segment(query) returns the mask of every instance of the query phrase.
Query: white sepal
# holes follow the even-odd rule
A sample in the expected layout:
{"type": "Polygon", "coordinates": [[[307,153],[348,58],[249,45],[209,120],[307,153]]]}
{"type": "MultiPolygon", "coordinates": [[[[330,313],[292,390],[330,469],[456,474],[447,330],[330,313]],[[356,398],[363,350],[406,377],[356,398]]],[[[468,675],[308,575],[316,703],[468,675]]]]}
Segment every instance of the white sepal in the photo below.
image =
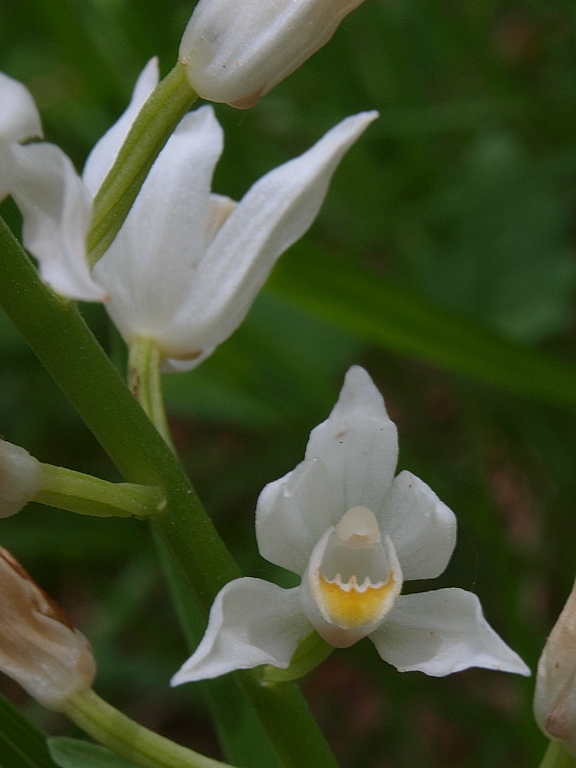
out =
{"type": "Polygon", "coordinates": [[[43,134],[39,114],[31,95],[24,85],[3,73],[0,73],[0,102],[3,106],[0,110],[0,143],[17,143],[34,138],[41,138],[43,134]]]}
{"type": "Polygon", "coordinates": [[[421,671],[432,676],[444,676],[472,667],[479,667],[525,675],[531,672],[518,655],[507,646],[485,620],[479,600],[474,594],[457,588],[447,588],[433,591],[400,596],[385,621],[370,637],[381,657],[400,671],[421,671]]]}
{"type": "Polygon", "coordinates": [[[336,507],[339,513],[334,523],[349,509],[356,506],[364,506],[374,512],[378,510],[394,476],[398,453],[397,430],[387,414],[383,399],[367,372],[358,366],[352,366],[347,373],[339,398],[328,419],[312,430],[306,450],[306,458],[319,457],[326,467],[331,483],[336,507]]]}
{"type": "Polygon", "coordinates": [[[190,285],[189,296],[180,309],[179,319],[199,350],[214,346],[227,338],[240,324],[280,255],[306,232],[317,214],[326,194],[329,182],[339,162],[346,151],[377,116],[375,111],[349,117],[333,128],[307,152],[268,173],[254,184],[226,219],[198,264],[190,285]]]}
{"type": "Polygon", "coordinates": [[[38,260],[42,279],[57,292],[71,298],[93,301],[103,301],[106,293],[92,280],[86,259],[86,240],[90,224],[92,204],[89,194],[69,159],[57,146],[47,143],[24,145],[15,145],[13,151],[16,173],[11,193],[23,216],[23,244],[38,260]]]}
{"type": "Polygon", "coordinates": [[[171,685],[176,685],[197,680],[216,677],[236,669],[248,669],[264,664],[287,668],[298,644],[310,631],[310,627],[301,610],[298,598],[298,589],[285,590],[271,583],[258,579],[245,577],[228,583],[218,594],[211,609],[208,627],[202,640],[195,652],[172,678],[171,685]]]}

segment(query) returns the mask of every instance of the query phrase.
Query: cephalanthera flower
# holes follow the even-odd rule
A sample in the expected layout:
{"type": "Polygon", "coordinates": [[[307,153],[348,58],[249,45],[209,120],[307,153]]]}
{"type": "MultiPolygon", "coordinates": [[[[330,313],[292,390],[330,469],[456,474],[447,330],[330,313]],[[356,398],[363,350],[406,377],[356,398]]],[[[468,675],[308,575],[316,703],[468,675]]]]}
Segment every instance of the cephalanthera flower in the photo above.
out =
{"type": "MultiPolygon", "coordinates": [[[[58,292],[71,298],[104,300],[106,308],[128,344],[140,336],[154,340],[169,370],[187,370],[197,365],[239,325],[279,256],[309,228],[323,202],[331,177],[343,155],[378,114],[369,111],[344,119],[305,153],[273,170],[256,182],[239,203],[211,192],[212,173],[223,149],[223,133],[211,107],[204,107],[185,116],[155,162],[121,230],[108,250],[90,274],[86,262],[85,243],[92,199],[111,166],[136,115],[159,80],[157,62],[152,59],[138,79],[130,105],[120,119],[93,148],[80,181],[66,157],[53,145],[19,145],[7,142],[11,158],[25,152],[31,170],[39,179],[35,206],[23,207],[25,244],[39,260],[41,275],[58,292]],[[45,147],[57,153],[65,172],[60,175],[62,190],[53,195],[54,174],[37,154],[45,147]]],[[[10,80],[23,104],[21,118],[37,114],[27,90],[10,80]]],[[[25,127],[5,131],[6,136],[23,138],[30,129],[25,127]]],[[[22,179],[9,187],[18,203],[22,179]]],[[[33,180],[23,175],[29,196],[33,180]]],[[[17,99],[7,99],[16,110],[17,99]]],[[[15,172],[22,174],[22,163],[15,172]]],[[[0,80],[0,104],[3,97],[0,80]]]]}
{"type": "Polygon", "coordinates": [[[348,148],[377,116],[375,112],[362,113],[341,121],[306,153],[268,173],[253,185],[239,203],[211,192],[211,178],[223,145],[223,134],[210,105],[186,115],[158,158],[115,241],[93,270],[93,277],[109,296],[106,308],[128,344],[139,336],[154,339],[170,370],[185,370],[194,367],[238,327],[279,256],[309,228],[323,202],[332,174],[348,148]]]}
{"type": "Polygon", "coordinates": [[[434,578],[444,571],[454,549],[456,533],[456,518],[427,485],[406,470],[394,477],[398,449],[396,428],[388,416],[381,395],[364,369],[353,366],[348,372],[340,397],[328,420],[312,430],[304,461],[286,476],[266,486],[257,502],[256,531],[260,552],[267,560],[303,576],[300,587],[286,590],[260,579],[243,578],[230,582],[219,592],[212,609],[206,634],[194,654],[173,678],[174,684],[218,676],[235,669],[267,664],[286,669],[299,642],[314,629],[331,645],[345,647],[368,635],[382,658],[402,671],[418,670],[437,677],[475,666],[529,675],[527,666],[499,637],[485,620],[476,595],[456,588],[401,595],[403,581],[434,578]]]}
{"type": "Polygon", "coordinates": [[[16,513],[31,500],[40,488],[42,479],[40,463],[24,449],[0,439],[0,518],[10,516],[16,513]]]}
{"type": "Polygon", "coordinates": [[[179,58],[186,68],[190,84],[201,97],[211,101],[227,103],[239,107],[249,107],[299,66],[330,39],[343,17],[359,5],[363,0],[270,0],[264,3],[260,0],[200,0],[193,13],[180,44],[179,58]]]}
{"type": "Polygon", "coordinates": [[[75,629],[62,609],[47,596],[9,552],[0,547],[0,669],[15,680],[34,698],[49,709],[61,710],[73,695],[90,687],[95,676],[96,666],[88,641],[79,631],[75,629]]]}
{"type": "Polygon", "coordinates": [[[548,638],[538,664],[534,702],[534,713],[538,725],[549,738],[562,741],[570,754],[576,757],[576,582],[558,619],[548,638]]]}

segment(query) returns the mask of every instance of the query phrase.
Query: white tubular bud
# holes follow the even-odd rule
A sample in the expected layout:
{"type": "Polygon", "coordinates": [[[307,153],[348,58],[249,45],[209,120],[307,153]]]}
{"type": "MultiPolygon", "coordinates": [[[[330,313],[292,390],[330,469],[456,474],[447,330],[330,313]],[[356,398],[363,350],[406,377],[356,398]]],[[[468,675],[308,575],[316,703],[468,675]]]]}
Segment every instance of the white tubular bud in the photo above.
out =
{"type": "Polygon", "coordinates": [[[576,757],[576,582],[566,604],[548,638],[538,664],[534,704],[534,712],[537,723],[543,732],[551,739],[562,741],[567,752],[576,757]]]}
{"type": "Polygon", "coordinates": [[[40,463],[21,447],[0,440],[0,518],[11,516],[16,513],[26,504],[30,501],[40,488],[41,484],[41,470],[40,463]]]}
{"type": "Polygon", "coordinates": [[[181,63],[186,67],[189,81],[194,89],[201,97],[211,101],[227,103],[238,108],[249,108],[263,95],[296,69],[330,39],[343,17],[359,5],[363,0],[223,0],[200,0],[193,13],[181,41],[179,56],[181,63]]]}
{"type": "Polygon", "coordinates": [[[96,674],[96,666],[89,643],[83,635],[73,627],[63,610],[47,596],[9,552],[0,547],[0,670],[15,680],[38,702],[49,709],[61,710],[73,695],[90,687],[96,674]]]}

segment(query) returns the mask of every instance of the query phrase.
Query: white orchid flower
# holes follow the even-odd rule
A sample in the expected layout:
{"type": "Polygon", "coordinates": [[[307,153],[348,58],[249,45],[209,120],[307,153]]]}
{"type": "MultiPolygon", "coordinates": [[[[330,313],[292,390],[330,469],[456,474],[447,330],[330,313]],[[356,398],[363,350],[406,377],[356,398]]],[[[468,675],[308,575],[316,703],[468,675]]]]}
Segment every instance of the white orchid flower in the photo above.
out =
{"type": "Polygon", "coordinates": [[[87,300],[102,300],[104,291],[91,280],[85,256],[85,243],[90,224],[91,212],[90,196],[69,159],[57,146],[46,142],[22,143],[42,137],[40,117],[31,95],[23,85],[0,72],[0,201],[9,194],[13,197],[23,216],[23,241],[25,246],[39,260],[41,278],[61,294],[87,300]]]}
{"type": "Polygon", "coordinates": [[[158,346],[167,370],[188,370],[196,366],[239,326],[279,256],[309,228],[323,202],[331,176],[345,152],[378,114],[371,111],[344,119],[303,155],[269,172],[254,184],[239,203],[211,192],[212,173],[223,148],[223,134],[210,105],[190,113],[183,119],[154,164],[124,224],[110,248],[94,268],[93,277],[109,296],[105,307],[129,345],[138,338],[151,338],[158,346]]]}
{"type": "Polygon", "coordinates": [[[249,107],[299,66],[330,39],[342,19],[363,1],[357,0],[270,0],[263,4],[260,0],[200,0],[196,6],[181,41],[179,55],[192,87],[201,97],[211,101],[227,103],[240,108],[249,107]]]}
{"type": "Polygon", "coordinates": [[[47,144],[17,144],[40,130],[38,113],[25,87],[4,76],[0,83],[0,102],[7,105],[0,127],[0,171],[6,171],[2,182],[22,209],[24,220],[24,244],[40,262],[41,277],[60,294],[77,299],[105,301],[106,308],[128,345],[140,337],[153,340],[160,350],[165,370],[190,370],[203,360],[238,327],[279,256],[308,229],[321,207],[332,175],[345,152],[377,116],[377,112],[366,112],[344,119],[303,155],[269,172],[251,187],[239,204],[211,192],[212,173],[223,149],[223,134],[211,107],[204,107],[185,116],[157,158],[114,242],[90,273],[86,259],[85,245],[91,214],[91,201],[112,165],[136,115],[158,82],[158,64],[153,59],[141,74],[127,110],[90,153],[81,181],[67,157],[55,146],[47,144]]]}
{"type": "Polygon", "coordinates": [[[267,560],[302,576],[301,586],[287,590],[257,578],[241,578],[228,583],[215,598],[204,639],[171,681],[175,685],[266,664],[286,669],[299,642],[314,629],[331,645],[345,648],[367,635],[383,659],[401,671],[418,670],[438,677],[474,666],[529,675],[527,666],[499,637],[484,619],[478,597],[457,587],[402,595],[402,581],[433,578],[444,572],[455,545],[456,518],[427,485],[406,470],[394,477],[398,449],[396,427],[388,417],[382,397],[366,372],[358,366],[348,371],[340,397],[329,418],[312,431],[303,462],[286,476],[266,486],[258,499],[255,528],[260,552],[267,560]]]}

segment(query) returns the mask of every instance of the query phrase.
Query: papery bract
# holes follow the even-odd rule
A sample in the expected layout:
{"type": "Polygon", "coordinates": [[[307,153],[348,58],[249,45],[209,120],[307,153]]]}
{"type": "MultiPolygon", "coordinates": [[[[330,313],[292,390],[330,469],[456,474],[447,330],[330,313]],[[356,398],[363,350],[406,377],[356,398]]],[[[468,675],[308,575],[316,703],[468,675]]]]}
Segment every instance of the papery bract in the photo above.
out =
{"type": "Polygon", "coordinates": [[[199,0],[180,43],[179,58],[186,68],[188,78],[193,88],[201,97],[211,101],[227,103],[242,108],[252,106],[259,98],[292,72],[330,39],[342,19],[364,0],[268,0],[264,3],[259,0],[199,0]]]}
{"type": "Polygon", "coordinates": [[[475,666],[529,675],[527,666],[497,635],[484,618],[476,595],[456,588],[401,595],[403,580],[434,578],[445,570],[455,545],[456,518],[427,485],[406,470],[394,477],[398,449],[396,428],[388,416],[381,395],[364,369],[353,366],[348,372],[340,397],[329,418],[312,431],[303,462],[286,476],[266,486],[259,497],[256,515],[256,531],[260,552],[267,560],[303,576],[300,587],[288,590],[255,578],[241,578],[227,584],[216,598],[205,635],[197,649],[171,681],[176,685],[266,663],[286,669],[299,642],[314,629],[333,646],[345,647],[368,635],[382,658],[402,671],[418,670],[437,677],[475,666]]]}

